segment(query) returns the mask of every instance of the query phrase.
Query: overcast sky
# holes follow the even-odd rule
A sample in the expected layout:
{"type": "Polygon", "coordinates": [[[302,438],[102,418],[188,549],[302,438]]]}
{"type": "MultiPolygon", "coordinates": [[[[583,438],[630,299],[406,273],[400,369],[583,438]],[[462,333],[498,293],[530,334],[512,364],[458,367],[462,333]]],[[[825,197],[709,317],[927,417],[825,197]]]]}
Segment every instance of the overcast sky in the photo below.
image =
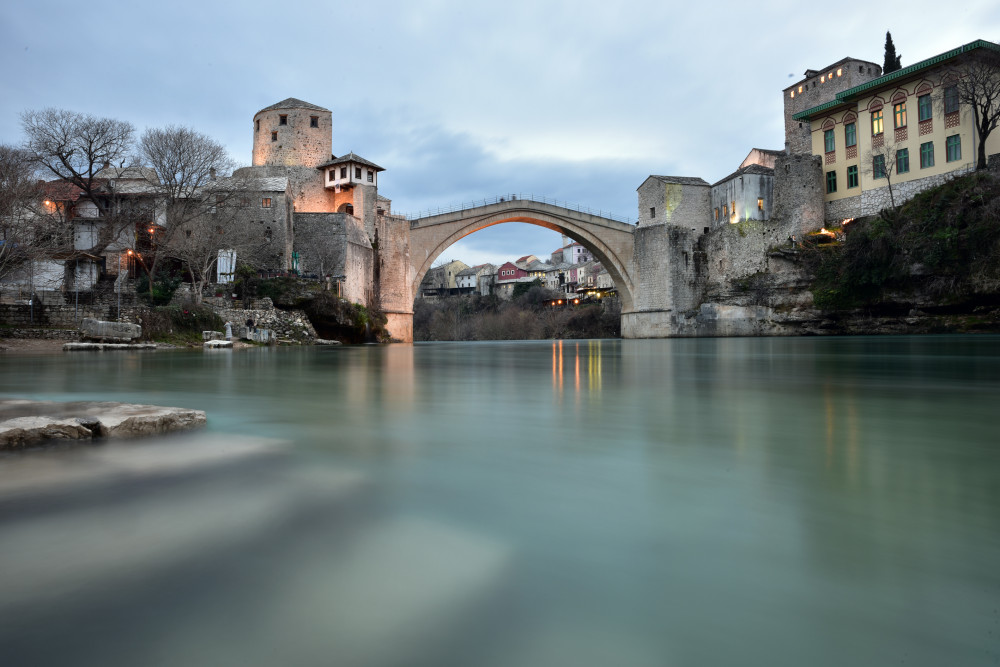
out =
{"type": "MultiPolygon", "coordinates": [[[[131,121],[140,129],[175,124],[189,126],[222,142],[239,162],[250,164],[254,113],[291,96],[331,109],[334,121],[333,153],[352,151],[383,166],[379,192],[393,200],[393,211],[411,214],[509,193],[532,193],[636,219],[636,188],[651,174],[698,176],[713,183],[734,170],[752,147],[783,149],[781,90],[813,70],[850,56],[882,63],[885,32],[890,29],[904,67],[978,38],[1000,41],[1000,4],[996,0],[920,1],[849,8],[766,1],[676,4],[668,1],[510,0],[476,3],[465,0],[334,2],[319,0],[142,3],[11,0],[0,7],[0,143],[21,142],[20,112],[52,106],[131,121]]],[[[545,257],[561,243],[557,234],[537,227],[510,224],[493,227],[463,239],[440,258],[497,263],[530,253],[545,257]]]]}

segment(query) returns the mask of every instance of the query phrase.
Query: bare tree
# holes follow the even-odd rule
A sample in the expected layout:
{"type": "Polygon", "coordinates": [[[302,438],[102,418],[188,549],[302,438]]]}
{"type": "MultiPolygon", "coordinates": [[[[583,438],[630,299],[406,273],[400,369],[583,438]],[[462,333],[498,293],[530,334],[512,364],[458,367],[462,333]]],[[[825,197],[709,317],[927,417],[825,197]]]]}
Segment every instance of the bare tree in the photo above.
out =
{"type": "Polygon", "coordinates": [[[219,258],[220,251],[231,252],[244,259],[257,257],[268,244],[268,238],[262,228],[250,219],[250,202],[259,201],[260,193],[252,179],[226,178],[209,184],[191,198],[211,205],[203,208],[196,216],[194,207],[188,212],[193,214],[175,221],[166,250],[170,256],[183,262],[191,281],[194,303],[200,303],[205,284],[210,281],[219,258]]]}
{"type": "Polygon", "coordinates": [[[0,145],[0,280],[22,265],[28,259],[30,250],[34,247],[34,230],[36,219],[36,204],[41,197],[34,176],[34,164],[29,152],[7,145],[0,145]]]}
{"type": "Polygon", "coordinates": [[[192,257],[193,246],[208,242],[223,242],[213,231],[220,217],[215,211],[235,196],[234,192],[216,189],[218,173],[228,173],[235,165],[223,146],[211,138],[186,127],[169,126],[165,128],[146,130],[139,143],[139,158],[150,174],[149,187],[155,195],[157,213],[154,223],[148,227],[149,244],[139,262],[148,275],[150,295],[152,295],[154,278],[163,260],[171,257],[202,266],[201,256],[192,257]]]}
{"type": "Polygon", "coordinates": [[[889,131],[873,137],[873,146],[865,155],[867,162],[862,169],[875,180],[885,178],[892,212],[897,209],[894,198],[893,181],[894,176],[901,168],[904,173],[909,170],[909,156],[908,149],[901,149],[889,131]]]}
{"type": "Polygon", "coordinates": [[[136,216],[143,217],[147,215],[146,209],[136,210],[134,197],[118,192],[120,179],[109,176],[107,169],[111,167],[123,168],[131,164],[134,145],[134,127],[127,122],[64,110],[49,108],[39,111],[27,111],[22,114],[22,126],[27,138],[25,146],[43,171],[79,189],[81,199],[91,202],[96,207],[100,221],[92,247],[85,249],[92,254],[101,254],[127,230],[133,228],[136,223],[136,216]]]}
{"type": "Polygon", "coordinates": [[[961,77],[956,81],[957,101],[973,108],[974,123],[978,136],[977,158],[976,169],[981,170],[987,168],[986,143],[987,139],[1000,122],[1000,52],[993,46],[986,46],[973,53],[961,68],[961,77]]]}

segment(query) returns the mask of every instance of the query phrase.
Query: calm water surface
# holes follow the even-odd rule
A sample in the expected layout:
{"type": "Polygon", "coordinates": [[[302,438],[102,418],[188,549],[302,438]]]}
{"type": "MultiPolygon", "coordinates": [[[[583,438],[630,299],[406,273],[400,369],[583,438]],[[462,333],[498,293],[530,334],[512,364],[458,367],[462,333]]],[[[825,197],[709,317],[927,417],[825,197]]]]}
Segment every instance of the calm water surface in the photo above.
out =
{"type": "Polygon", "coordinates": [[[54,400],[102,399],[194,407],[209,413],[206,432],[152,441],[49,450],[0,458],[0,664],[13,665],[478,665],[489,667],[584,665],[998,665],[1000,649],[1000,337],[884,337],[416,344],[411,346],[57,355],[0,359],[0,394],[54,400]]]}

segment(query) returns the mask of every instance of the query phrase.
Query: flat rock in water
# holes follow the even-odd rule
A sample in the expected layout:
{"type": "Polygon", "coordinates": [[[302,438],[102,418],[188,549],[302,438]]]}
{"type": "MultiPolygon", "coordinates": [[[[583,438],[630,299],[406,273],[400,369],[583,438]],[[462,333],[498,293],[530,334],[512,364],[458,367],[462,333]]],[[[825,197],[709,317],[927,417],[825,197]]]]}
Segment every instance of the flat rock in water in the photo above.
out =
{"type": "Polygon", "coordinates": [[[317,338],[312,341],[313,345],[330,346],[336,346],[342,344],[340,341],[336,340],[321,339],[317,338]]]}
{"type": "Polygon", "coordinates": [[[92,402],[88,401],[61,403],[13,399],[2,399],[0,403],[0,450],[14,450],[54,440],[87,440],[95,438],[130,438],[167,433],[204,426],[207,420],[204,412],[181,408],[106,402],[92,402]]]}
{"type": "Polygon", "coordinates": [[[203,346],[208,349],[223,348],[232,348],[233,344],[231,340],[209,340],[204,342],[203,346]]]}

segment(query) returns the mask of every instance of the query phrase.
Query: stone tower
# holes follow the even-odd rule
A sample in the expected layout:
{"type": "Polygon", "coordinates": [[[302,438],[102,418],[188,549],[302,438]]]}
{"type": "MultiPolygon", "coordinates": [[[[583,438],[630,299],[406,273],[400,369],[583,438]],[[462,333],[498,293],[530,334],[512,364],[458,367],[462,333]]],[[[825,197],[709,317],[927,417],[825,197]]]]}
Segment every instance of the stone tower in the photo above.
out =
{"type": "Polygon", "coordinates": [[[796,121],[794,115],[805,110],[834,101],[837,94],[877,78],[881,76],[881,67],[875,63],[847,57],[820,70],[807,70],[804,74],[804,78],[783,90],[783,98],[785,129],[785,149],[788,154],[812,154],[811,131],[808,121],[796,121]]]}
{"type": "Polygon", "coordinates": [[[261,110],[254,116],[253,166],[315,167],[329,160],[332,152],[332,114],[328,109],[294,98],[289,98],[261,110]]]}

